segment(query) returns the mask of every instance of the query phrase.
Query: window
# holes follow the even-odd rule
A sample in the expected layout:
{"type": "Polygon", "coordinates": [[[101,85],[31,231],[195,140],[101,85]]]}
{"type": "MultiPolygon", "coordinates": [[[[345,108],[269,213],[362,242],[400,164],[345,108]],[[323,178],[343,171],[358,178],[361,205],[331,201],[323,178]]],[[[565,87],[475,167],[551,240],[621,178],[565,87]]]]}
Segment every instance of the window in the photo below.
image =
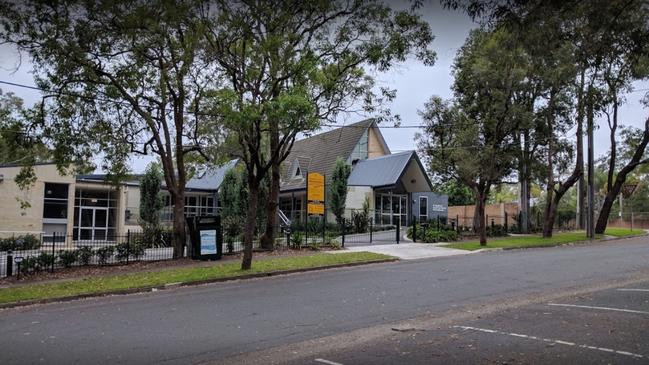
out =
{"type": "Polygon", "coordinates": [[[424,196],[420,196],[419,199],[419,219],[421,222],[425,222],[428,218],[428,198],[424,196]]]}
{"type": "Polygon", "coordinates": [[[68,185],[66,184],[45,183],[44,201],[43,218],[56,219],[67,219],[68,193],[68,185]]]}
{"type": "Polygon", "coordinates": [[[366,130],[361,137],[359,141],[350,155],[348,163],[352,163],[355,160],[363,160],[368,158],[368,131],[366,130]]]}

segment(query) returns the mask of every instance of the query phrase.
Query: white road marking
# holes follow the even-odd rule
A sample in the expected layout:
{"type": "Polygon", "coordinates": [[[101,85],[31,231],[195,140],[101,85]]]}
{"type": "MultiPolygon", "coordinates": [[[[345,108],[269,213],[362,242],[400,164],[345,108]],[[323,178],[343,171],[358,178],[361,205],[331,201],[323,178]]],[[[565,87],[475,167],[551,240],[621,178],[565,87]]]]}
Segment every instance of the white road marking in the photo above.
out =
{"type": "Polygon", "coordinates": [[[645,289],[627,288],[619,288],[618,291],[624,291],[641,292],[649,292],[649,289],[645,289]]]}
{"type": "Polygon", "coordinates": [[[604,307],[594,306],[578,305],[568,304],[552,303],[548,303],[548,305],[553,306],[569,307],[578,308],[592,309],[601,310],[616,311],[629,313],[642,314],[648,314],[649,316],[649,311],[645,311],[626,309],[616,308],[604,307]]]}
{"type": "Polygon", "coordinates": [[[324,359],[318,358],[316,358],[315,361],[330,365],[343,365],[343,364],[336,362],[324,359]]]}
{"type": "Polygon", "coordinates": [[[453,326],[453,328],[457,328],[465,330],[469,330],[486,333],[504,335],[541,341],[556,344],[564,345],[569,346],[573,346],[586,349],[596,350],[609,353],[613,353],[621,355],[628,356],[641,359],[646,357],[644,355],[632,353],[627,351],[620,351],[608,348],[599,347],[586,345],[581,345],[571,342],[553,339],[542,338],[534,336],[512,333],[504,332],[496,330],[481,328],[466,326],[453,326]]]}

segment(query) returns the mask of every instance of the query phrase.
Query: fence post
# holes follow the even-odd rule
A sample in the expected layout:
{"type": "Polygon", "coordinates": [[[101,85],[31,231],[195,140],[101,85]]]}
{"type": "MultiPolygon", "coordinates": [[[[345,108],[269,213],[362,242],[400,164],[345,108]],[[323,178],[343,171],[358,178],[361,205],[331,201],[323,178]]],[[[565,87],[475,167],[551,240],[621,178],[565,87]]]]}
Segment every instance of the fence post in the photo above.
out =
{"type": "MultiPolygon", "coordinates": [[[[307,215],[305,222],[305,245],[309,246],[308,245],[308,225],[309,221],[308,216],[308,212],[307,215]]],[[[300,246],[302,246],[302,243],[300,243],[300,246]]]]}
{"type": "Polygon", "coordinates": [[[323,215],[323,217],[322,224],[323,222],[322,235],[322,244],[325,245],[326,237],[326,209],[323,215]]]}
{"type": "Polygon", "coordinates": [[[460,229],[459,214],[457,214],[456,217],[456,223],[457,233],[460,234],[460,229]]]}
{"type": "Polygon", "coordinates": [[[345,241],[346,227],[345,219],[343,216],[341,220],[342,226],[341,225],[342,231],[342,246],[344,249],[345,245],[345,241]]]}
{"type": "Polygon", "coordinates": [[[370,218],[370,244],[372,243],[373,235],[373,218],[370,218]]]}
{"type": "Polygon", "coordinates": [[[130,239],[131,237],[130,230],[131,229],[127,230],[127,236],[126,249],[127,253],[126,258],[126,265],[130,264],[129,263],[130,251],[130,239]]]}
{"type": "Polygon", "coordinates": [[[56,233],[57,232],[53,232],[52,237],[52,249],[51,256],[52,254],[51,261],[51,267],[50,272],[54,273],[55,254],[56,233]]]}
{"type": "Polygon", "coordinates": [[[6,262],[6,275],[7,277],[12,276],[13,272],[13,260],[12,251],[8,250],[10,251],[7,251],[6,262]]]}
{"type": "Polygon", "coordinates": [[[507,234],[508,230],[508,214],[509,213],[505,212],[504,219],[504,225],[505,231],[507,234]]]}
{"type": "Polygon", "coordinates": [[[396,243],[399,244],[400,242],[400,228],[401,224],[400,223],[400,217],[397,221],[396,230],[396,243]]]}

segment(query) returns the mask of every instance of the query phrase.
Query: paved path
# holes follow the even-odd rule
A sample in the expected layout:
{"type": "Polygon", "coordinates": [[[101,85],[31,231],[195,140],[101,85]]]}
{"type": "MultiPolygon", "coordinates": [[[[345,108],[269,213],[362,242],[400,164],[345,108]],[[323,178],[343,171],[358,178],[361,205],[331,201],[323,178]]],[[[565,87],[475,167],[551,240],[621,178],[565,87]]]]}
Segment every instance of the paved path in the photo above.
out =
{"type": "Polygon", "coordinates": [[[474,252],[470,251],[449,248],[445,248],[441,246],[434,246],[430,244],[416,243],[403,243],[401,244],[367,245],[368,246],[355,246],[347,248],[343,251],[328,251],[332,253],[347,252],[360,252],[364,251],[394,256],[404,260],[409,260],[441,257],[470,254],[474,252]]]}
{"type": "MultiPolygon", "coordinates": [[[[388,334],[393,323],[424,316],[443,319],[450,313],[467,313],[465,309],[498,300],[508,303],[524,296],[536,298],[543,294],[641,275],[648,277],[649,245],[646,237],[587,245],[493,252],[338,269],[253,280],[215,284],[136,295],[109,297],[0,311],[0,364],[120,364],[148,364],[152,363],[179,364],[208,362],[221,359],[225,363],[234,363],[232,356],[279,347],[281,360],[300,355],[300,351],[317,350],[326,345],[341,346],[364,336],[349,337],[343,342],[316,340],[324,336],[343,336],[351,331],[387,326],[388,334]],[[295,349],[293,353],[282,349],[285,345],[313,339],[317,345],[295,349]]],[[[271,363],[253,354],[243,363],[271,363]]],[[[647,327],[647,323],[638,321],[635,325],[647,327]]],[[[367,331],[378,335],[383,332],[367,331]]]]}

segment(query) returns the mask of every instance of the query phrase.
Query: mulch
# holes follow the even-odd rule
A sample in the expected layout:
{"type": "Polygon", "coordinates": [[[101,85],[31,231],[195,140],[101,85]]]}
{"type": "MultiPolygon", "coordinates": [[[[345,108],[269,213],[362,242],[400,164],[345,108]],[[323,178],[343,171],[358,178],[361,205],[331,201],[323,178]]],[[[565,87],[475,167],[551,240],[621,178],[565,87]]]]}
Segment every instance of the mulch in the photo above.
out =
{"type": "MultiPolygon", "coordinates": [[[[140,272],[152,272],[159,271],[171,268],[198,267],[208,267],[216,264],[232,262],[241,260],[243,253],[238,253],[230,255],[223,255],[221,260],[217,261],[202,261],[185,258],[173,260],[155,261],[144,261],[130,262],[128,265],[124,264],[120,264],[101,266],[92,265],[67,268],[58,268],[52,273],[45,271],[31,274],[27,276],[21,274],[19,279],[15,276],[7,277],[0,279],[0,288],[12,287],[36,283],[44,283],[102,276],[106,276],[140,272]]],[[[282,247],[272,251],[255,251],[253,255],[253,260],[262,260],[272,258],[302,256],[313,254],[315,252],[306,248],[299,250],[282,247]]]]}

